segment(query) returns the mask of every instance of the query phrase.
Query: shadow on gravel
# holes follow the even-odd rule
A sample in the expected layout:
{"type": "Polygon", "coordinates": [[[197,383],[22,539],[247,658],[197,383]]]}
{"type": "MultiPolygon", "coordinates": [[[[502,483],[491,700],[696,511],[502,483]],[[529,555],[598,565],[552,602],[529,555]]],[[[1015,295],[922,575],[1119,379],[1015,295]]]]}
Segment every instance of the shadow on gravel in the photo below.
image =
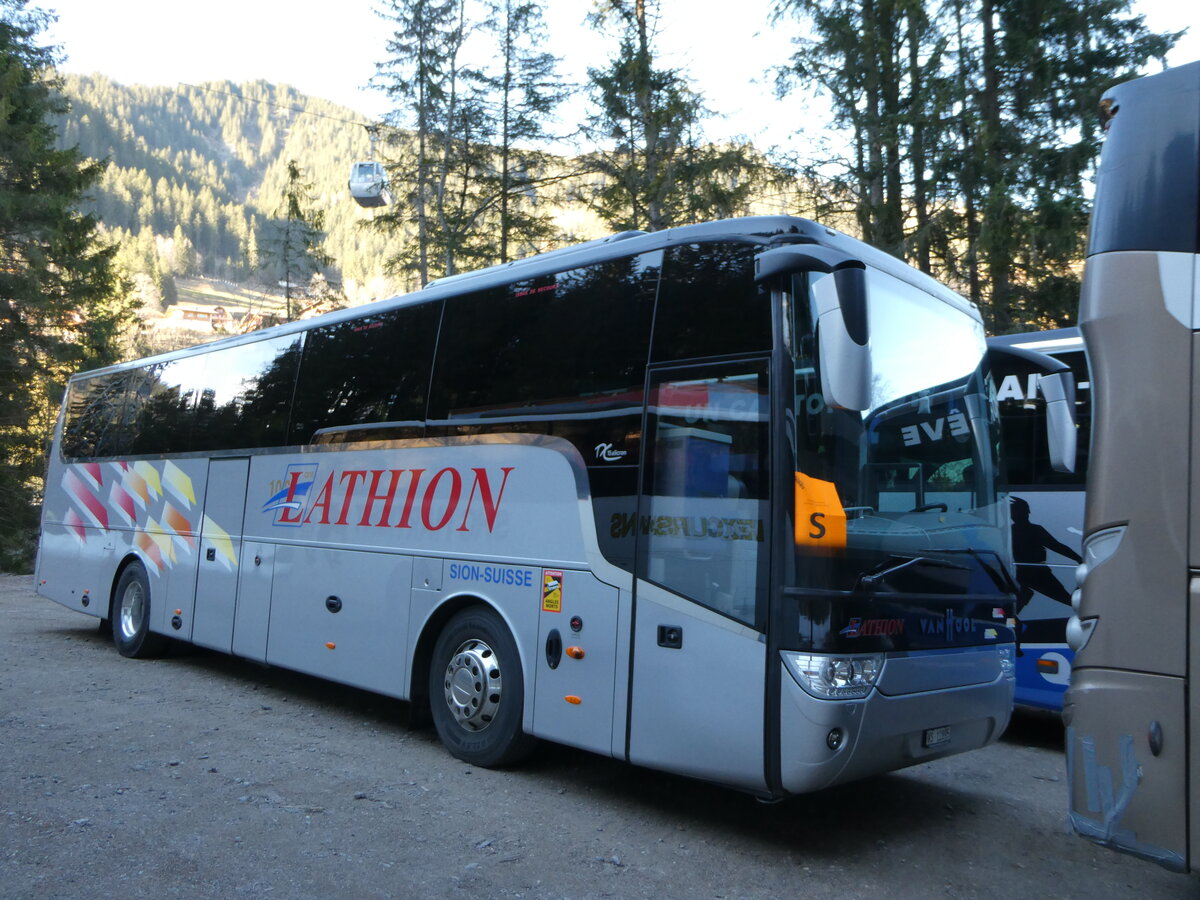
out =
{"type": "Polygon", "coordinates": [[[1009,726],[1001,740],[1007,743],[1029,747],[1063,752],[1065,745],[1064,728],[1060,714],[1018,709],[1014,714],[1009,726]]]}
{"type": "MultiPolygon", "coordinates": [[[[780,852],[802,850],[805,864],[849,865],[887,844],[943,840],[949,823],[965,823],[984,813],[989,795],[898,772],[767,805],[734,790],[634,766],[624,762],[560,746],[541,744],[531,757],[506,775],[527,783],[532,793],[544,793],[549,803],[559,794],[585,795],[596,818],[635,816],[667,829],[711,831],[760,851],[769,846],[780,852]]],[[[188,668],[199,679],[207,678],[222,684],[214,690],[253,691],[264,705],[294,699],[318,708],[320,715],[339,718],[355,729],[367,723],[382,730],[397,729],[433,746],[438,741],[431,727],[413,723],[411,704],[365,691],[191,646],[175,644],[164,664],[188,668]]],[[[1050,719],[1017,717],[1003,740],[1061,748],[1062,726],[1050,719]]],[[[117,654],[109,638],[93,626],[53,630],[55,634],[92,652],[117,654]]],[[[461,766],[446,753],[445,767],[461,766]]]]}
{"type": "MultiPolygon", "coordinates": [[[[321,707],[321,713],[353,718],[356,722],[369,721],[380,727],[410,727],[412,716],[410,703],[290,670],[266,665],[188,644],[173,642],[162,661],[175,666],[187,666],[206,676],[228,683],[231,687],[243,689],[250,687],[264,692],[261,698],[292,698],[321,707]]],[[[85,627],[47,630],[46,634],[64,636],[83,645],[94,646],[97,652],[118,654],[110,636],[95,625],[85,627]]],[[[134,666],[147,664],[141,660],[127,660],[122,663],[134,666]]]]}
{"type": "Polygon", "coordinates": [[[889,844],[942,840],[949,821],[982,813],[987,797],[897,773],[876,777],[767,805],[739,792],[598,757],[579,751],[546,745],[519,772],[533,778],[558,782],[623,816],[665,820],[679,830],[708,831],[747,845],[747,853],[802,851],[804,864],[851,864],[889,844]]]}

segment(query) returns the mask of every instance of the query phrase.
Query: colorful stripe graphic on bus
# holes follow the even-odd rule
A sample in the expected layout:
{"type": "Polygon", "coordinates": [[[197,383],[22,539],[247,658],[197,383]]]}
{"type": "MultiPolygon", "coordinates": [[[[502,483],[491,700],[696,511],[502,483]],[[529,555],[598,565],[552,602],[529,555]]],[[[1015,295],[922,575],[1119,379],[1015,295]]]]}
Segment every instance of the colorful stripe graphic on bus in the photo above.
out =
{"type": "Polygon", "coordinates": [[[219,561],[223,567],[230,571],[237,568],[237,560],[231,535],[207,515],[203,515],[203,533],[206,539],[212,543],[218,556],[219,561]]]}
{"type": "Polygon", "coordinates": [[[157,466],[146,461],[133,462],[120,461],[105,464],[89,463],[66,467],[60,484],[72,504],[64,516],[64,523],[83,545],[87,543],[89,529],[112,530],[135,530],[133,544],[160,571],[173,566],[181,553],[196,546],[194,523],[190,514],[196,501],[193,480],[181,469],[170,461],[164,461],[157,466]]]}

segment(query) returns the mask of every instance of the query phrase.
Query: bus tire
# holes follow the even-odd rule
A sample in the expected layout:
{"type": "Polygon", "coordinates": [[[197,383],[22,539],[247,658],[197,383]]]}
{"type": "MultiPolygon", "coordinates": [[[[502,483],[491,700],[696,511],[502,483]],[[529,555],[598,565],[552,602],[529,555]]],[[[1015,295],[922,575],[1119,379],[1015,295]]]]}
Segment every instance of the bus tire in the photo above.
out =
{"type": "Polygon", "coordinates": [[[453,616],[439,635],[431,659],[429,679],[430,710],[439,738],[450,753],[461,760],[483,767],[498,767],[515,763],[529,753],[536,741],[522,731],[524,682],[521,664],[515,643],[502,619],[489,607],[475,606],[462,610],[453,616]]]}
{"type": "Polygon", "coordinates": [[[169,644],[169,637],[150,631],[151,597],[149,583],[144,567],[139,563],[133,562],[122,572],[114,594],[111,620],[113,641],[121,655],[130,658],[152,658],[163,655],[169,644]]]}

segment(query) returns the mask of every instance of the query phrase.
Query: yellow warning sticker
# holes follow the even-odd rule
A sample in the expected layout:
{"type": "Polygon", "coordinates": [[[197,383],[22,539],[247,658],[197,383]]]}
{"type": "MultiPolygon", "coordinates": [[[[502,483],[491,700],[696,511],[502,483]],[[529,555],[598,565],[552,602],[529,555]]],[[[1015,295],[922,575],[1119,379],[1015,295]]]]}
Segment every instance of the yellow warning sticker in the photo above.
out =
{"type": "Polygon", "coordinates": [[[833,482],[817,479],[796,471],[795,476],[795,545],[817,548],[841,549],[846,547],[847,541],[846,515],[833,482]]]}
{"type": "Polygon", "coordinates": [[[558,613],[562,611],[562,588],[563,572],[555,570],[543,570],[543,584],[542,611],[558,613]]]}

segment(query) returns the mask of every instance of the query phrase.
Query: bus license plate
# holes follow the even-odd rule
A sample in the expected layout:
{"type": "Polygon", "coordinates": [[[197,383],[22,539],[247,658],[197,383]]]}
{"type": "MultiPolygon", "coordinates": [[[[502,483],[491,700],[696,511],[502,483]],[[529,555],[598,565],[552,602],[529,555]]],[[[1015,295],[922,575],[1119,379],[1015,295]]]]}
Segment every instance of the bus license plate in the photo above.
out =
{"type": "Polygon", "coordinates": [[[925,748],[933,748],[944,744],[949,743],[951,735],[950,726],[943,726],[939,727],[924,730],[923,744],[925,748]]]}

